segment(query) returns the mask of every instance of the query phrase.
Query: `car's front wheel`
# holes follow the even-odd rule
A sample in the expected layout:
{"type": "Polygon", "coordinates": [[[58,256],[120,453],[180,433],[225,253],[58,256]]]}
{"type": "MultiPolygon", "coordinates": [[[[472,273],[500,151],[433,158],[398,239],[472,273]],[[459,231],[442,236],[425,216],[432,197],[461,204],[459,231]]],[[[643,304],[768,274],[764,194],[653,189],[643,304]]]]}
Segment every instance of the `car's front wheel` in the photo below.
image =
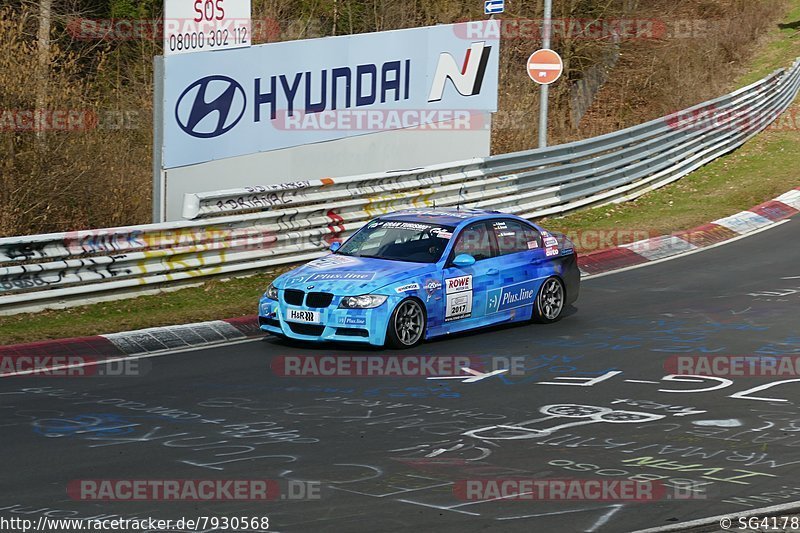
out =
{"type": "Polygon", "coordinates": [[[565,306],[565,290],[562,281],[556,277],[549,277],[542,285],[535,301],[533,313],[533,318],[535,322],[544,323],[550,323],[558,321],[561,317],[565,306]]]}
{"type": "Polygon", "coordinates": [[[409,298],[401,302],[395,309],[391,315],[387,329],[386,342],[387,346],[398,349],[410,348],[419,344],[424,340],[426,328],[426,315],[422,304],[417,299],[409,298]]]}

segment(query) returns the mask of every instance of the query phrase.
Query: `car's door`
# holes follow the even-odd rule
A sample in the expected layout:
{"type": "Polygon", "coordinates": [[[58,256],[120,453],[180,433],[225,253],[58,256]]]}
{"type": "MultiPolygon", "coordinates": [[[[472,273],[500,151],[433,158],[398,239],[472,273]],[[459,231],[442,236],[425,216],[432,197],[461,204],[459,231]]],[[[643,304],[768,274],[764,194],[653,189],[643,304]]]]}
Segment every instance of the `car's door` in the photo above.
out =
{"type": "Polygon", "coordinates": [[[488,291],[498,286],[501,267],[489,226],[485,222],[481,221],[469,225],[459,232],[442,273],[442,284],[444,295],[441,322],[444,331],[458,331],[486,324],[486,296],[488,291]],[[456,267],[452,262],[459,254],[469,254],[477,261],[469,267],[456,267]]]}
{"type": "Polygon", "coordinates": [[[533,227],[518,220],[498,218],[489,222],[492,234],[496,242],[498,258],[500,265],[500,284],[487,294],[487,303],[486,314],[492,321],[523,320],[530,318],[536,296],[547,274],[547,248],[542,235],[533,227]]]}

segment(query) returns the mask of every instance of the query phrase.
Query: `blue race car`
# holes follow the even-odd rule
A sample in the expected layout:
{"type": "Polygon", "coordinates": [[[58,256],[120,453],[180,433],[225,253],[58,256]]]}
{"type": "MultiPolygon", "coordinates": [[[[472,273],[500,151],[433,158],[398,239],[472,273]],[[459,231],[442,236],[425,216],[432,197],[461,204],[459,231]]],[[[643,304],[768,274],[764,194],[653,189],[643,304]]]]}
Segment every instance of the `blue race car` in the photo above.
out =
{"type": "Polygon", "coordinates": [[[578,298],[580,277],[574,245],[562,235],[550,233],[522,218],[502,213],[465,209],[411,209],[382,216],[369,222],[342,244],[333,243],[330,254],[280,276],[270,285],[259,304],[259,323],[262,330],[280,336],[309,341],[346,341],[398,348],[412,347],[429,338],[497,324],[531,320],[546,323],[558,321],[566,307],[578,298]]]}

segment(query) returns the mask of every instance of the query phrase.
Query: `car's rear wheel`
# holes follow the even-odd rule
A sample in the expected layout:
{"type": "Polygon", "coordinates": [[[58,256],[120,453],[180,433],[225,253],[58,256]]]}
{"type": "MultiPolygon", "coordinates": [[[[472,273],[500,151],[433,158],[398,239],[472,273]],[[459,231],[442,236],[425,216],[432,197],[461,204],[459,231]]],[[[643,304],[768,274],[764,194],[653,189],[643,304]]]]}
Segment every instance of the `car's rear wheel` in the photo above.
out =
{"type": "Polygon", "coordinates": [[[558,277],[549,277],[542,285],[538,294],[534,305],[533,316],[534,321],[540,323],[552,323],[561,319],[565,304],[565,291],[563,283],[558,277]]]}
{"type": "Polygon", "coordinates": [[[387,329],[386,342],[387,346],[398,349],[410,348],[419,344],[424,340],[426,328],[426,315],[422,304],[417,299],[409,298],[401,302],[395,309],[391,315],[387,329]]]}

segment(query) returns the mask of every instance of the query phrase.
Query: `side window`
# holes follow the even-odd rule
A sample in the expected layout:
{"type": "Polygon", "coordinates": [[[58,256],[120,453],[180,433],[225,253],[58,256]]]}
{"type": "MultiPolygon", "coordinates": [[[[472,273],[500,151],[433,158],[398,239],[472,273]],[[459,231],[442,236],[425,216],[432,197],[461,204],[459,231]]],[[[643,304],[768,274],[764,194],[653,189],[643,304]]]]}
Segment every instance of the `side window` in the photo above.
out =
{"type": "Polygon", "coordinates": [[[453,249],[453,257],[462,254],[471,254],[477,261],[492,257],[493,253],[489,233],[485,222],[478,222],[467,227],[459,234],[458,239],[453,249]]]}
{"type": "Polygon", "coordinates": [[[542,246],[541,236],[535,229],[525,224],[512,220],[497,220],[490,223],[497,242],[499,255],[506,255],[521,252],[525,252],[539,248],[542,246]]]}

